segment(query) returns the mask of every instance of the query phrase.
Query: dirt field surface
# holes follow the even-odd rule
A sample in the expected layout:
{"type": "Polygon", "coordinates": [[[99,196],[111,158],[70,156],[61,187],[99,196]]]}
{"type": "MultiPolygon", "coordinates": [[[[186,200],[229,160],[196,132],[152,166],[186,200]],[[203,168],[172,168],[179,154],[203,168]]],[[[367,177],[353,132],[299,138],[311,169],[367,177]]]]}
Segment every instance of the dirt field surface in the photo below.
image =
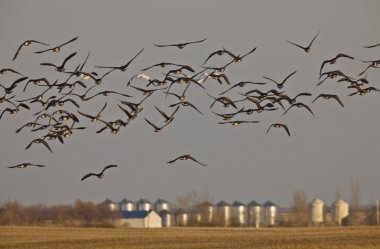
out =
{"type": "Polygon", "coordinates": [[[112,229],[78,228],[36,227],[0,227],[0,248],[9,249],[17,248],[28,249],[57,249],[61,248],[70,249],[83,249],[126,248],[131,249],[135,248],[144,249],[177,248],[181,249],[204,248],[265,248],[278,249],[287,248],[291,249],[304,248],[310,249],[319,248],[342,248],[349,249],[364,248],[369,249],[380,248],[380,227],[353,227],[331,228],[263,228],[259,229],[247,228],[173,228],[151,229],[112,229]]]}

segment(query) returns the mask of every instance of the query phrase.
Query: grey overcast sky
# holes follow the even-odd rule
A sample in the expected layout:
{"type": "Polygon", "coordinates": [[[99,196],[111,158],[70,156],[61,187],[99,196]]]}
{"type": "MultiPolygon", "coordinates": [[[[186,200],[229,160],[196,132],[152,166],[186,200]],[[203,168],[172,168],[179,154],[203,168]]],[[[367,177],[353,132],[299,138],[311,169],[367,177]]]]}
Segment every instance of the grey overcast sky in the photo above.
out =
{"type": "MultiPolygon", "coordinates": [[[[26,1],[0,0],[0,68],[13,68],[31,78],[46,77],[52,80],[64,78],[50,68],[39,66],[42,61],[56,63],[75,50],[78,54],[67,64],[72,68],[79,63],[91,52],[86,68],[89,72],[96,65],[120,65],[125,63],[141,49],[146,48],[125,72],[113,72],[98,89],[123,91],[134,96],[131,100],[141,99],[141,94],[126,86],[126,82],[142,68],[164,61],[187,64],[200,71],[200,67],[209,54],[223,47],[237,54],[243,54],[255,47],[256,51],[239,64],[233,65],[226,72],[233,84],[243,80],[262,81],[264,76],[279,80],[296,70],[283,89],[291,96],[301,92],[311,92],[313,96],[300,99],[312,108],[316,117],[301,109],[293,110],[283,116],[281,110],[250,116],[239,116],[244,120],[261,120],[258,124],[244,124],[239,127],[217,124],[220,120],[209,110],[212,100],[206,93],[215,96],[229,87],[225,84],[220,85],[214,80],[207,80],[205,91],[198,87],[190,87],[187,94],[189,100],[206,114],[202,116],[192,110],[180,109],[173,123],[158,134],[145,122],[144,117],[159,125],[164,121],[153,106],[158,106],[169,113],[168,105],[177,102],[172,98],[166,99],[161,91],[144,102],[144,109],[137,119],[117,134],[95,133],[101,126],[81,118],[81,125],[87,126],[87,130],[77,131],[63,144],[52,142],[53,154],[37,144],[25,151],[26,145],[38,135],[25,130],[15,135],[15,130],[26,122],[33,120],[32,114],[41,107],[33,104],[32,111],[21,110],[17,115],[4,114],[0,122],[0,202],[18,200],[25,204],[43,203],[47,204],[72,203],[77,199],[100,202],[107,198],[116,201],[126,198],[133,200],[144,198],[153,201],[160,197],[174,202],[176,195],[194,190],[200,193],[209,192],[215,202],[222,200],[229,202],[236,200],[247,203],[253,200],[262,203],[269,200],[285,207],[290,205],[294,190],[305,190],[309,201],[317,197],[331,205],[336,195],[336,187],[340,185],[343,199],[350,201],[349,181],[351,177],[361,184],[361,204],[370,204],[380,198],[380,169],[379,165],[380,139],[380,93],[372,92],[366,96],[347,96],[352,91],[342,84],[330,79],[317,88],[321,62],[342,52],[354,56],[355,60],[341,59],[334,65],[326,65],[325,70],[339,70],[354,78],[367,66],[359,60],[379,60],[380,47],[369,49],[362,46],[380,43],[380,1],[330,0],[311,1],[297,0],[275,1],[170,1],[78,1],[70,0],[60,1],[34,0],[26,1]],[[21,50],[18,58],[13,63],[12,58],[19,45],[25,40],[32,39],[56,45],[66,41],[78,35],[78,40],[63,48],[60,54],[47,53],[39,55],[32,53],[44,47],[34,44],[21,50]],[[84,173],[100,171],[106,164],[118,164],[118,168],[109,169],[102,180],[94,178],[81,182],[84,173]],[[165,162],[187,152],[208,166],[204,167],[185,161],[170,165],[165,162]],[[152,45],[200,40],[207,37],[205,42],[188,46],[181,50],[174,48],[159,48],[152,45]],[[345,105],[344,109],[333,101],[311,101],[320,93],[338,94],[345,105]],[[27,161],[48,165],[44,168],[10,169],[6,167],[27,161]],[[274,128],[266,135],[267,128],[273,122],[284,122],[289,126],[291,137],[274,128]],[[321,30],[309,53],[287,43],[285,39],[302,44],[309,42],[321,30]]],[[[82,112],[95,113],[107,100],[108,106],[104,114],[104,119],[113,120],[123,115],[117,108],[118,98],[113,96],[81,104],[82,112]]],[[[371,85],[380,88],[380,69],[370,68],[367,77],[371,85]]],[[[18,91],[17,99],[35,96],[39,93],[31,87],[29,92],[18,91]]],[[[0,83],[8,86],[16,77],[11,74],[0,75],[0,83]]],[[[210,59],[209,65],[220,65],[225,62],[225,56],[210,59]]],[[[212,110],[219,113],[234,111],[216,104],[212,110]]],[[[162,78],[159,68],[145,73],[162,78]]],[[[265,91],[274,88],[274,83],[257,87],[265,91]]],[[[234,99],[242,98],[236,92],[226,95],[234,99]]],[[[68,103],[65,108],[77,113],[75,108],[68,103]]],[[[145,86],[145,81],[138,80],[134,85],[145,86]]],[[[253,86],[247,86],[240,91],[250,90],[253,86]]],[[[0,111],[7,105],[1,104],[0,111]]]]}

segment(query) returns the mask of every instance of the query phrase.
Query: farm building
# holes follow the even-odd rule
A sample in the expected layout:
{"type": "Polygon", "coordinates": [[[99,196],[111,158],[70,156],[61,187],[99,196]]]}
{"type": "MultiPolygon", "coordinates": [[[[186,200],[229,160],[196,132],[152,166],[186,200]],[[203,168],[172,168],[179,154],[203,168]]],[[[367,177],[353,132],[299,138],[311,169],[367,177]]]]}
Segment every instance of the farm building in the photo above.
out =
{"type": "Polygon", "coordinates": [[[162,226],[162,218],[154,211],[153,210],[149,211],[142,210],[140,211],[121,211],[122,219],[121,217],[120,223],[122,226],[126,226],[134,228],[161,228],[162,226]]]}

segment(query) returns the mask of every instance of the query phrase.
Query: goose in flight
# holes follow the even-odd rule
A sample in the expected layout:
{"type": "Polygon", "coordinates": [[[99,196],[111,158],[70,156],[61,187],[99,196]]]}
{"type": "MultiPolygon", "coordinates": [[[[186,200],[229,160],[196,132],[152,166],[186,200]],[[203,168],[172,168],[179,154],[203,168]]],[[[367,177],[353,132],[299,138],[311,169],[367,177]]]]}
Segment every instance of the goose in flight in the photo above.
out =
{"type": "Polygon", "coordinates": [[[101,68],[106,68],[114,70],[119,70],[124,72],[137,56],[141,54],[143,52],[144,48],[142,48],[136,55],[125,64],[121,66],[96,66],[94,67],[101,68]]]}
{"type": "Polygon", "coordinates": [[[93,116],[94,115],[91,115],[78,111],[78,113],[85,117],[89,118],[91,122],[94,122],[100,119],[101,115],[102,111],[103,112],[107,105],[107,101],[102,108],[97,114],[93,116]]]}
{"type": "Polygon", "coordinates": [[[76,40],[80,37],[76,37],[64,43],[53,48],[48,49],[35,52],[35,54],[40,54],[48,51],[52,51],[57,53],[61,51],[61,47],[63,47],[63,46],[75,41],[76,40]]]}
{"type": "Polygon", "coordinates": [[[296,107],[300,108],[304,108],[308,110],[313,116],[315,116],[313,112],[310,107],[303,103],[299,102],[293,104],[281,115],[285,115],[291,108],[295,106],[296,107]]]}
{"type": "Polygon", "coordinates": [[[177,161],[178,160],[187,160],[189,159],[203,166],[207,166],[207,165],[202,163],[195,159],[189,154],[184,154],[186,155],[182,155],[172,160],[167,162],[169,164],[171,164],[177,161]]]}
{"type": "Polygon", "coordinates": [[[275,83],[279,89],[283,88],[284,87],[284,83],[293,75],[298,71],[295,71],[293,72],[286,77],[285,78],[282,82],[278,82],[268,77],[263,76],[263,78],[271,81],[275,83]]]}
{"type": "Polygon", "coordinates": [[[289,43],[302,49],[306,52],[309,52],[314,41],[317,37],[319,34],[321,30],[318,31],[318,32],[312,40],[307,47],[305,47],[295,43],[288,40],[285,40],[289,43]]]}
{"type": "Polygon", "coordinates": [[[106,170],[113,167],[117,167],[117,165],[107,165],[107,167],[106,165],[100,173],[89,173],[82,177],[81,180],[82,181],[91,176],[95,176],[99,178],[99,179],[103,178],[105,170],[106,170]]]}
{"type": "Polygon", "coordinates": [[[290,133],[288,128],[285,124],[281,123],[275,123],[271,124],[267,130],[266,134],[268,134],[269,131],[272,127],[277,128],[281,128],[285,129],[286,133],[287,131],[288,136],[290,136],[290,133]]]}
{"type": "Polygon", "coordinates": [[[344,106],[344,105],[341,100],[338,96],[339,95],[329,94],[321,94],[317,96],[312,102],[313,103],[319,98],[330,99],[331,99],[331,98],[336,100],[343,108],[344,106]]]}
{"type": "Polygon", "coordinates": [[[165,45],[153,44],[157,47],[176,47],[180,49],[182,49],[187,45],[192,44],[199,43],[203,42],[207,40],[207,38],[204,39],[196,41],[187,42],[183,43],[171,44],[165,45]]]}
{"type": "Polygon", "coordinates": [[[48,143],[42,138],[38,138],[33,140],[27,145],[28,146],[24,149],[26,150],[30,148],[32,144],[36,143],[37,144],[41,144],[45,146],[49,151],[53,153],[53,152],[50,147],[48,143]]]}
{"type": "Polygon", "coordinates": [[[243,121],[237,120],[239,121],[231,121],[223,122],[219,122],[219,124],[230,124],[234,126],[239,126],[244,123],[259,123],[259,121],[243,121]]]}
{"type": "Polygon", "coordinates": [[[25,162],[27,163],[23,163],[16,165],[12,166],[8,166],[8,168],[25,168],[29,166],[44,167],[45,167],[45,165],[35,164],[29,163],[31,162],[25,162]]]}
{"type": "Polygon", "coordinates": [[[20,52],[20,50],[24,47],[26,47],[32,44],[32,43],[36,43],[41,44],[46,46],[50,46],[50,44],[48,44],[34,40],[27,40],[25,41],[20,45],[15,54],[13,58],[13,62],[15,60],[20,52]]]}
{"type": "Polygon", "coordinates": [[[339,53],[339,54],[334,57],[334,58],[327,60],[323,61],[320,68],[320,75],[322,74],[322,70],[325,64],[335,64],[337,60],[337,59],[342,58],[348,58],[352,60],[354,60],[354,57],[351,56],[343,53],[339,53]]]}
{"type": "Polygon", "coordinates": [[[45,66],[50,66],[55,67],[55,68],[58,72],[62,72],[65,71],[65,65],[67,62],[69,60],[78,53],[75,52],[71,54],[63,61],[63,63],[59,66],[58,66],[52,63],[40,63],[40,65],[45,66]]]}

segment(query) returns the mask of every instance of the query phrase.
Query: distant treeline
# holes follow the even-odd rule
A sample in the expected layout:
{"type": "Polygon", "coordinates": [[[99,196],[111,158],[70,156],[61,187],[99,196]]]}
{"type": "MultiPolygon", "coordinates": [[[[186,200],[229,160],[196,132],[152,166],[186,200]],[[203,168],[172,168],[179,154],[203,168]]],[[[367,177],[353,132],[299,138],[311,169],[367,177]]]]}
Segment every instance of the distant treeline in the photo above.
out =
{"type": "Polygon", "coordinates": [[[114,227],[112,220],[120,217],[120,213],[116,211],[111,211],[107,206],[94,204],[95,203],[78,200],[72,205],[63,205],[47,206],[40,204],[28,206],[22,206],[18,201],[7,202],[0,205],[0,225],[32,226],[36,225],[40,226],[43,225],[79,227],[114,227]]]}

